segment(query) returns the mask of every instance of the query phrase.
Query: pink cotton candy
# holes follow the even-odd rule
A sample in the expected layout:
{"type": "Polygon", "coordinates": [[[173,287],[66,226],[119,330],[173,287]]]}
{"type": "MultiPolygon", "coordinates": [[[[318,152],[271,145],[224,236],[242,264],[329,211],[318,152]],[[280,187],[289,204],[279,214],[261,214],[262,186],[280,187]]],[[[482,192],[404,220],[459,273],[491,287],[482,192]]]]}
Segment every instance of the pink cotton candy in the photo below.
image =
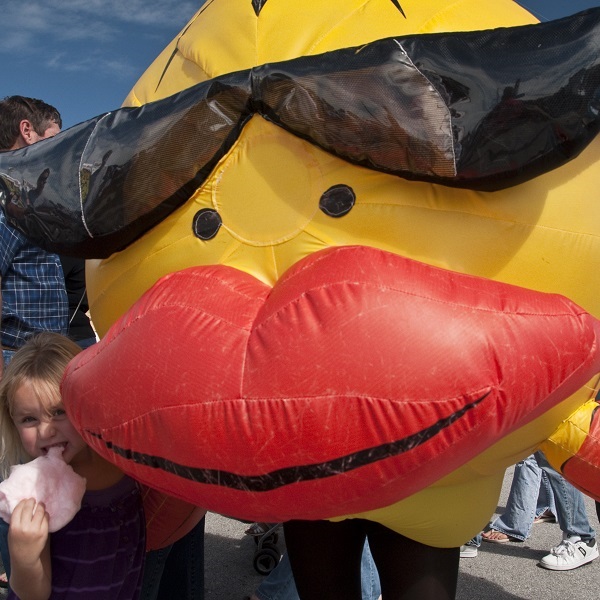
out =
{"type": "Polygon", "coordinates": [[[22,499],[34,498],[38,502],[43,502],[49,515],[49,531],[53,532],[59,530],[71,521],[80,508],[82,498],[86,488],[86,480],[75,473],[71,467],[65,463],[62,457],[62,448],[50,448],[47,455],[39,457],[28,463],[12,467],[10,476],[0,484],[0,518],[9,523],[13,510],[22,499]]]}

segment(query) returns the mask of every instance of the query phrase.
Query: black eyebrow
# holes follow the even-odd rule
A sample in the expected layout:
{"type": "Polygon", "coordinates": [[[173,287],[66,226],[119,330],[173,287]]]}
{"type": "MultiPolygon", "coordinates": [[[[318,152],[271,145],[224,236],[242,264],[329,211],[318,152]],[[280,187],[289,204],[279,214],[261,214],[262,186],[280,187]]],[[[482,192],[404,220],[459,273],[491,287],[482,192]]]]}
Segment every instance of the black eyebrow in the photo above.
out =
{"type": "MultiPolygon", "coordinates": [[[[257,17],[260,13],[268,0],[252,0],[252,6],[257,17]]],[[[406,18],[406,16],[398,1],[399,0],[391,0],[394,6],[400,11],[402,15],[406,18]]]]}
{"type": "Polygon", "coordinates": [[[397,8],[406,19],[406,15],[403,10],[398,0],[391,0],[392,2],[397,8]]]}
{"type": "Polygon", "coordinates": [[[170,97],[135,108],[123,108],[95,118],[27,148],[0,154],[0,193],[7,219],[37,244],[52,251],[89,258],[102,258],[126,247],[190,199],[235,142],[247,121],[256,114],[346,161],[403,178],[489,192],[516,185],[559,166],[578,155],[597,134],[600,124],[600,11],[597,7],[560,20],[539,24],[480,31],[405,36],[266,65],[214,78],[170,97]]]}

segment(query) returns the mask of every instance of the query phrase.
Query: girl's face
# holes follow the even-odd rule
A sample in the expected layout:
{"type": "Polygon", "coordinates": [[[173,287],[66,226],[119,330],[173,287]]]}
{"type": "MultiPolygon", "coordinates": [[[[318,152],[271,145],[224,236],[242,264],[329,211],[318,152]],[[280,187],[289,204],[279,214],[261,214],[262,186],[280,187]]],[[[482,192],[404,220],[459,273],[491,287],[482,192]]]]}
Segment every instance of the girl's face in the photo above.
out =
{"type": "Polygon", "coordinates": [[[89,449],[70,421],[61,402],[57,402],[46,405],[41,402],[36,395],[34,387],[30,381],[25,380],[17,389],[14,395],[12,403],[12,417],[25,451],[30,457],[35,458],[47,454],[49,448],[56,446],[62,447],[65,462],[70,463],[84,450],[89,449]]]}

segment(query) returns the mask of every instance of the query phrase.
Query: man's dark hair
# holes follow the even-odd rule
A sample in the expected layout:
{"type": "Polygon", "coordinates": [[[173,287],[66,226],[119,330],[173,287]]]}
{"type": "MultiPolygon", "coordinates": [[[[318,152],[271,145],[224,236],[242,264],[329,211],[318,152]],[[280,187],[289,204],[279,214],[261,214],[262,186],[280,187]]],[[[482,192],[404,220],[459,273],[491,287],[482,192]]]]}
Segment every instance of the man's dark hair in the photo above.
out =
{"type": "Polygon", "coordinates": [[[29,120],[37,134],[42,136],[51,124],[56,123],[61,129],[62,121],[60,114],[56,108],[38,99],[16,95],[5,97],[0,103],[0,150],[8,150],[14,145],[20,133],[20,123],[24,120],[29,120]]]}

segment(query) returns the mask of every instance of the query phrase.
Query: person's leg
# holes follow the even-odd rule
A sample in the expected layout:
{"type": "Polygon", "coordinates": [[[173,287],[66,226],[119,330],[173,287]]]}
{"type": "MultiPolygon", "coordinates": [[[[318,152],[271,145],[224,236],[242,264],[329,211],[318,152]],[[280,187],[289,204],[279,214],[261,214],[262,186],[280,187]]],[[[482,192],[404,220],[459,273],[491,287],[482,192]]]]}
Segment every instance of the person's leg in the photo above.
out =
{"type": "Polygon", "coordinates": [[[538,498],[535,514],[537,519],[538,518],[548,513],[556,516],[556,508],[554,500],[554,495],[547,473],[541,469],[541,473],[542,473],[538,498]]]}
{"type": "Polygon", "coordinates": [[[283,527],[288,554],[297,589],[302,600],[361,600],[361,582],[360,569],[362,552],[366,535],[359,520],[346,520],[340,522],[318,521],[291,521],[284,523],[283,527]]]}
{"type": "Polygon", "coordinates": [[[6,367],[12,359],[16,351],[14,350],[8,350],[4,349],[2,350],[3,362],[3,366],[6,367]]]}
{"type": "Polygon", "coordinates": [[[157,600],[171,600],[175,598],[179,600],[204,600],[204,545],[205,517],[200,522],[188,533],[173,544],[166,561],[160,584],[157,600]]]}
{"type": "Polygon", "coordinates": [[[459,548],[437,548],[424,545],[399,534],[377,523],[364,521],[370,547],[380,577],[382,597],[397,600],[454,600],[456,593],[459,565],[459,548]]]}
{"type": "MultiPolygon", "coordinates": [[[[252,597],[260,600],[299,600],[299,598],[287,552],[286,552],[276,567],[260,584],[252,597]]],[[[362,600],[377,600],[381,594],[378,574],[367,541],[365,541],[361,562],[361,580],[362,600]]]]}
{"type": "Polygon", "coordinates": [[[362,600],[377,600],[381,594],[381,587],[378,572],[372,556],[368,542],[368,540],[365,540],[361,562],[361,580],[362,600]]]}
{"type": "Polygon", "coordinates": [[[278,564],[263,580],[253,595],[260,600],[300,600],[297,591],[288,555],[286,551],[278,564]]]}
{"type": "MultiPolygon", "coordinates": [[[[512,482],[505,510],[503,514],[490,523],[491,530],[500,532],[511,538],[523,541],[529,537],[536,514],[536,506],[540,488],[542,472],[534,456],[530,456],[516,464],[512,482]]],[[[489,535],[484,535],[484,539],[491,541],[489,535]]]]}
{"type": "Polygon", "coordinates": [[[600,520],[600,502],[597,501],[595,502],[597,515],[598,517],[599,522],[600,520]]]}
{"type": "Polygon", "coordinates": [[[482,534],[480,533],[475,536],[468,541],[464,544],[460,546],[460,558],[475,558],[478,554],[478,550],[481,545],[482,539],[482,534]]]}
{"type": "Polygon", "coordinates": [[[563,533],[563,540],[539,561],[539,565],[550,570],[564,571],[577,568],[598,558],[599,554],[594,532],[588,520],[583,494],[566,481],[558,472],[551,467],[542,452],[536,453],[538,462],[548,475],[554,494],[557,520],[563,533]]]}
{"type": "Polygon", "coordinates": [[[172,548],[172,544],[166,547],[147,552],[145,558],[142,587],[139,600],[157,600],[159,591],[160,583],[168,556],[172,548]]]}
{"type": "Polygon", "coordinates": [[[543,453],[536,451],[536,458],[540,466],[547,475],[553,490],[557,520],[566,538],[579,537],[584,542],[595,538],[595,532],[588,520],[583,494],[563,478],[556,470],[551,467],[543,453]]]}

